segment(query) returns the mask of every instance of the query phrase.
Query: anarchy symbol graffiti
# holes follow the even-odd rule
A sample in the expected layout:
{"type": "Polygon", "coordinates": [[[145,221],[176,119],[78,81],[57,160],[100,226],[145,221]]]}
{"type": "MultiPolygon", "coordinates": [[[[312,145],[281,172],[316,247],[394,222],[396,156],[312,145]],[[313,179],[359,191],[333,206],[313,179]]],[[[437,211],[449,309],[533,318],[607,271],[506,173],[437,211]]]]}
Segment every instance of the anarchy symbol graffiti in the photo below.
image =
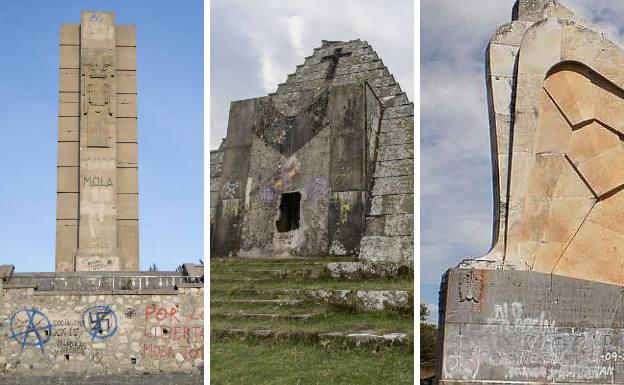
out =
{"type": "Polygon", "coordinates": [[[26,346],[39,347],[44,354],[45,352],[45,345],[49,340],[52,334],[52,324],[44,313],[36,308],[29,309],[23,308],[14,313],[10,320],[10,326],[11,338],[16,340],[21,346],[22,352],[26,346]]]}
{"type": "Polygon", "coordinates": [[[117,321],[117,317],[114,311],[108,306],[98,305],[85,310],[82,317],[82,323],[88,333],[91,337],[92,341],[96,339],[106,339],[112,336],[116,333],[118,325],[117,321]]]}

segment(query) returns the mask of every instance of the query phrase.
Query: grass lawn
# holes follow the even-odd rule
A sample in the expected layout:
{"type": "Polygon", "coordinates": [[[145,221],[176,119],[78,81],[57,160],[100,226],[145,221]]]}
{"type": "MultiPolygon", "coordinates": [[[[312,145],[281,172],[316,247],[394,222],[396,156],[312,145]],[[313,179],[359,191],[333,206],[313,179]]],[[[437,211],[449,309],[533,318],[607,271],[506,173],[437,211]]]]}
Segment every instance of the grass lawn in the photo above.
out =
{"type": "Polygon", "coordinates": [[[210,360],[211,384],[216,385],[362,385],[372,384],[390,385],[413,384],[413,353],[399,347],[386,347],[375,351],[371,348],[336,349],[323,347],[322,345],[288,341],[259,342],[252,339],[232,339],[220,340],[211,344],[210,360]]]}

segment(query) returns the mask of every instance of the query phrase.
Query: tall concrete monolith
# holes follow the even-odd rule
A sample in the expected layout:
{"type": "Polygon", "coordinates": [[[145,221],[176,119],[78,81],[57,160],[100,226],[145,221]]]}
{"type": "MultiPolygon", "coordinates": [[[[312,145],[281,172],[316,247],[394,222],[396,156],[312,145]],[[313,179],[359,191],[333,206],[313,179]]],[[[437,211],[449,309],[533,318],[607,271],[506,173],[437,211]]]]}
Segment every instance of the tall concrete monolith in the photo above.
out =
{"type": "Polygon", "coordinates": [[[56,271],[137,271],[139,267],[138,226],[136,41],[135,27],[130,25],[116,25],[113,12],[81,12],[81,24],[66,24],[61,27],[60,56],[57,209],[56,271]]]}

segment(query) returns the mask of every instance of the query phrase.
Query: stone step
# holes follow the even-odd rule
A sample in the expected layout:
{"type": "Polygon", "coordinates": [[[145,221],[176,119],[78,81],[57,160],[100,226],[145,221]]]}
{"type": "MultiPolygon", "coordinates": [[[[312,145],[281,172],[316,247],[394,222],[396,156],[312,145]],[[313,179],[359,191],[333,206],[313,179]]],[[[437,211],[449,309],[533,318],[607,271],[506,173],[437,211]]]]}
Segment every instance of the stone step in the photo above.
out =
{"type": "Polygon", "coordinates": [[[261,276],[268,275],[280,278],[306,278],[315,279],[323,277],[323,265],[320,265],[318,269],[241,269],[224,269],[215,271],[215,273],[233,273],[235,274],[261,276]]]}
{"type": "Polygon", "coordinates": [[[409,130],[413,131],[414,127],[414,120],[413,116],[402,117],[394,118],[387,118],[384,114],[384,119],[382,119],[380,128],[380,132],[389,132],[397,130],[409,130]]]}
{"type": "MultiPolygon", "coordinates": [[[[335,77],[357,73],[376,70],[385,68],[382,61],[378,59],[377,60],[360,63],[338,65],[335,71],[335,77]]],[[[325,79],[327,68],[327,64],[318,65],[317,71],[296,72],[296,73],[287,75],[287,80],[285,84],[294,84],[321,79],[325,79]]]]}
{"type": "Polygon", "coordinates": [[[217,299],[215,300],[211,300],[211,304],[234,304],[265,305],[288,306],[296,306],[300,305],[304,303],[304,301],[300,299],[217,299]]]}
{"type": "Polygon", "coordinates": [[[294,320],[305,321],[310,319],[318,315],[313,313],[295,314],[284,314],[264,313],[244,312],[227,312],[223,313],[217,312],[211,312],[211,317],[234,318],[273,319],[294,320]]]}
{"type": "Polygon", "coordinates": [[[414,148],[413,144],[400,144],[396,145],[382,146],[378,148],[377,163],[384,161],[394,160],[407,159],[413,160],[414,156],[414,148]]]}
{"type": "MultiPolygon", "coordinates": [[[[373,79],[385,77],[389,76],[389,71],[385,68],[371,70],[367,71],[355,72],[342,75],[336,75],[332,81],[332,85],[339,85],[362,82],[373,79]]],[[[318,89],[325,87],[326,83],[324,76],[321,78],[300,82],[278,84],[277,93],[286,93],[305,90],[318,89]]]]}
{"type": "Polygon", "coordinates": [[[412,127],[408,129],[401,129],[385,132],[379,132],[379,146],[386,146],[413,143],[414,137],[414,132],[412,127]]]}
{"type": "Polygon", "coordinates": [[[389,96],[393,96],[402,93],[402,91],[400,87],[401,86],[397,84],[393,84],[395,85],[378,87],[373,87],[373,90],[377,98],[381,98],[389,96]]]}
{"type": "Polygon", "coordinates": [[[404,213],[409,214],[414,212],[414,198],[413,194],[398,194],[396,195],[391,195],[375,196],[371,201],[370,215],[399,214],[404,213]]]}
{"type": "Polygon", "coordinates": [[[389,107],[385,109],[383,115],[383,119],[393,119],[397,118],[413,116],[414,112],[413,111],[413,103],[408,103],[410,104],[389,107]]]}
{"type": "Polygon", "coordinates": [[[255,258],[251,259],[247,258],[217,258],[211,259],[211,268],[229,266],[236,266],[254,268],[258,266],[280,266],[293,265],[290,267],[321,266],[329,262],[344,262],[356,260],[358,257],[350,257],[328,256],[327,257],[307,258],[283,258],[279,259],[273,258],[255,258]]]}
{"type": "Polygon", "coordinates": [[[383,262],[383,261],[399,263],[412,263],[413,257],[414,243],[413,236],[364,236],[361,241],[360,252],[360,257],[363,261],[372,262],[383,262]]]}
{"type": "Polygon", "coordinates": [[[367,82],[370,86],[374,88],[377,87],[382,87],[391,86],[397,84],[393,76],[392,75],[388,75],[386,76],[367,80],[367,82]]]}
{"type": "MultiPolygon", "coordinates": [[[[285,306],[295,306],[311,301],[318,304],[329,305],[360,312],[381,311],[398,311],[402,313],[408,313],[413,312],[413,290],[360,290],[336,289],[332,290],[322,289],[236,289],[236,295],[263,296],[277,297],[284,295],[290,296],[285,299],[227,299],[220,296],[213,302],[217,304],[236,304],[269,305],[285,302],[285,306]]],[[[392,265],[366,266],[356,266],[364,264],[358,263],[350,264],[334,264],[328,267],[331,271],[333,276],[348,279],[360,279],[371,276],[384,277],[404,277],[407,281],[405,287],[413,287],[413,268],[408,266],[392,265]]],[[[212,295],[216,297],[218,292],[212,291],[212,295]]]]}
{"type": "Polygon", "coordinates": [[[400,94],[388,96],[381,98],[381,103],[386,107],[394,107],[398,106],[407,105],[410,103],[408,98],[406,94],[402,93],[400,94]]]}
{"type": "Polygon", "coordinates": [[[375,196],[387,195],[406,194],[413,194],[414,186],[414,176],[409,176],[385,177],[380,177],[374,178],[373,192],[372,195],[375,196]]]}
{"type": "MultiPolygon", "coordinates": [[[[360,55],[345,57],[341,58],[337,67],[359,64],[370,62],[374,61],[379,60],[378,54],[374,52],[360,55]]],[[[298,65],[296,68],[295,74],[300,74],[321,71],[326,71],[329,65],[329,61],[325,61],[318,64],[298,65]]]]}
{"type": "Polygon", "coordinates": [[[414,162],[412,158],[408,159],[400,159],[396,160],[380,161],[376,162],[373,177],[390,177],[397,176],[414,175],[414,162]]]}
{"type": "Polygon", "coordinates": [[[266,338],[283,340],[286,339],[310,341],[314,341],[325,346],[337,343],[345,343],[349,345],[360,346],[386,346],[393,345],[410,347],[413,343],[406,333],[399,332],[391,333],[379,333],[375,331],[368,330],[354,331],[339,331],[331,332],[290,330],[254,329],[234,328],[215,329],[211,331],[212,338],[237,337],[266,338]]]}
{"type": "Polygon", "coordinates": [[[385,215],[373,216],[371,215],[366,217],[366,223],[365,236],[407,236],[413,234],[413,214],[396,214],[392,215],[385,215]]]}

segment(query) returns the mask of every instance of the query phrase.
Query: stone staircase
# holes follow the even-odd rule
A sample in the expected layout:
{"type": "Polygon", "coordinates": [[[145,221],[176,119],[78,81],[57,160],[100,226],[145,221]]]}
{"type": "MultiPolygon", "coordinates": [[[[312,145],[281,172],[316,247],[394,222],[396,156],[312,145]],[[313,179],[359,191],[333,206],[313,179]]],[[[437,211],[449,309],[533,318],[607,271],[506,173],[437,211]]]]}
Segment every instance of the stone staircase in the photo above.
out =
{"type": "Polygon", "coordinates": [[[401,346],[408,351],[413,349],[413,281],[411,277],[397,278],[333,278],[327,267],[328,262],[345,262],[341,260],[322,261],[316,260],[245,260],[228,259],[211,261],[211,334],[213,343],[218,344],[233,338],[306,341],[323,345],[348,346],[373,345],[378,346],[401,346]]]}

